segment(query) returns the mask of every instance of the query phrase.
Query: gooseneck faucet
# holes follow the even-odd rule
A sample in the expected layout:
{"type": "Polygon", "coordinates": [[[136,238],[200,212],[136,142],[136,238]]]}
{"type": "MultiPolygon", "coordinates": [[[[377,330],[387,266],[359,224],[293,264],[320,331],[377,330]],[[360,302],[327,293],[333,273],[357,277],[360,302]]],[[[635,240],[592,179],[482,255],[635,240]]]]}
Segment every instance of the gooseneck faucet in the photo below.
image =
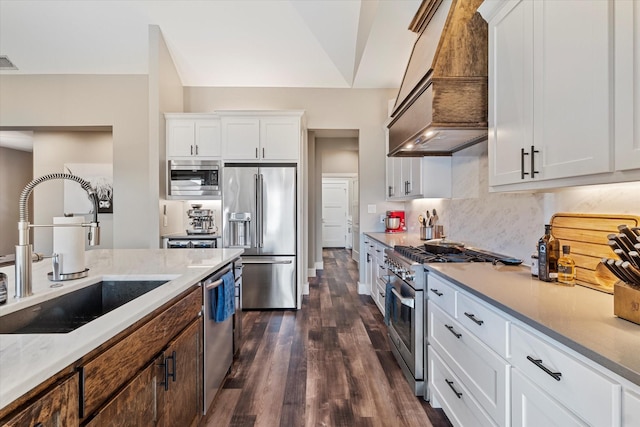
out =
{"type": "Polygon", "coordinates": [[[15,246],[15,298],[27,297],[32,295],[32,249],[29,239],[29,229],[35,227],[77,226],[90,228],[88,237],[90,246],[99,245],[100,235],[98,216],[98,198],[96,193],[89,182],[80,177],[74,175],[62,173],[53,173],[35,179],[26,185],[21,193],[19,201],[19,220],[18,224],[19,240],[19,244],[15,246]],[[93,205],[93,222],[74,225],[70,224],[58,225],[59,224],[43,225],[30,224],[28,220],[28,209],[27,205],[28,199],[33,190],[38,184],[53,179],[66,179],[79,183],[86,192],[93,205]]]}

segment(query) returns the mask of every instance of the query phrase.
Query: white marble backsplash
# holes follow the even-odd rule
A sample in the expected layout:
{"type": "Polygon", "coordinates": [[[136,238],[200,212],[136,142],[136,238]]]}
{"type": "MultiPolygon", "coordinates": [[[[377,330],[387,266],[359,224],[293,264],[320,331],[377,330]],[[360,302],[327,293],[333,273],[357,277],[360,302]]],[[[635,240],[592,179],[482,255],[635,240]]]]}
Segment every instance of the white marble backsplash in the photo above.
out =
{"type": "Polygon", "coordinates": [[[488,188],[488,165],[487,146],[486,142],[456,153],[453,158],[452,199],[420,199],[405,203],[409,231],[417,233],[419,226],[417,217],[428,209],[436,208],[447,239],[463,242],[469,245],[523,259],[525,264],[529,264],[531,255],[535,250],[537,240],[544,233],[544,224],[549,222],[553,213],[562,212],[629,214],[640,215],[640,182],[608,185],[570,188],[547,193],[489,193],[488,188]]]}

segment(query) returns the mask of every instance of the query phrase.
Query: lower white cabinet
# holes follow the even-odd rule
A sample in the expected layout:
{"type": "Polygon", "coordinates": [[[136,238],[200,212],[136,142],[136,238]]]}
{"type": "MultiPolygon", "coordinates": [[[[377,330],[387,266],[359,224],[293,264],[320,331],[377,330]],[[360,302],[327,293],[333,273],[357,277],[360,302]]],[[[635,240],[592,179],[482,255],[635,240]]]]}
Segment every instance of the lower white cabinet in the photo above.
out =
{"type": "Polygon", "coordinates": [[[624,390],[623,394],[622,407],[622,426],[625,427],[640,426],[640,390],[636,392],[629,390],[624,390]]]}
{"type": "Polygon", "coordinates": [[[577,417],[548,394],[534,385],[517,369],[513,369],[512,374],[512,426],[515,427],[563,427],[584,426],[588,425],[577,417]]]}
{"type": "Polygon", "coordinates": [[[448,368],[444,362],[438,355],[431,345],[429,345],[428,352],[428,373],[431,396],[431,404],[435,407],[442,407],[452,424],[457,427],[462,427],[497,426],[485,412],[474,399],[469,391],[455,374],[448,368]]]}
{"type": "Polygon", "coordinates": [[[471,333],[459,323],[431,302],[428,302],[429,323],[429,343],[449,368],[460,380],[483,409],[498,426],[509,426],[509,418],[507,408],[510,365],[471,333]]]}
{"type": "Polygon", "coordinates": [[[600,426],[615,426],[620,424],[620,406],[621,386],[613,380],[603,375],[560,349],[556,346],[542,340],[517,325],[512,325],[511,334],[512,365],[525,375],[548,394],[550,398],[565,406],[589,425],[600,426]]]}

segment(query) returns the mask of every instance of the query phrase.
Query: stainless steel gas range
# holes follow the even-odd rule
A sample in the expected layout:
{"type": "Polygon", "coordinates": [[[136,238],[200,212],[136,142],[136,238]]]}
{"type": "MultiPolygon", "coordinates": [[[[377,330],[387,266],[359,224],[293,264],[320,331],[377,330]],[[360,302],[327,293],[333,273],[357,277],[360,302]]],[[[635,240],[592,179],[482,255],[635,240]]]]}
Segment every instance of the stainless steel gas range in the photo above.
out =
{"type": "Polygon", "coordinates": [[[386,309],[391,311],[385,316],[388,320],[388,334],[392,351],[407,380],[417,396],[424,396],[428,401],[426,369],[425,333],[427,329],[426,301],[427,295],[425,291],[428,280],[428,269],[425,264],[437,262],[499,262],[516,264],[522,261],[497,254],[455,245],[448,246],[440,245],[427,251],[425,247],[399,246],[385,250],[391,295],[387,295],[386,309]]]}

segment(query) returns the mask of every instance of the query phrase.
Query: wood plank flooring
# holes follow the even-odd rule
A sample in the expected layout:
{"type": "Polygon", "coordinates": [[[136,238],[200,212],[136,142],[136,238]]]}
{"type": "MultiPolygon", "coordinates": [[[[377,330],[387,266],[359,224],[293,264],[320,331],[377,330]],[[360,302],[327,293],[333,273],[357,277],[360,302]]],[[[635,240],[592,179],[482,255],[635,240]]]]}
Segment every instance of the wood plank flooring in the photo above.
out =
{"type": "Polygon", "coordinates": [[[445,427],[451,425],[441,410],[434,409],[427,403],[413,395],[389,348],[382,316],[370,297],[357,294],[358,270],[349,250],[326,248],[323,252],[324,269],[318,277],[310,279],[310,295],[304,297],[302,309],[297,311],[245,311],[243,320],[244,344],[221,391],[216,396],[206,427],[233,426],[350,426],[423,426],[445,427]]]}

